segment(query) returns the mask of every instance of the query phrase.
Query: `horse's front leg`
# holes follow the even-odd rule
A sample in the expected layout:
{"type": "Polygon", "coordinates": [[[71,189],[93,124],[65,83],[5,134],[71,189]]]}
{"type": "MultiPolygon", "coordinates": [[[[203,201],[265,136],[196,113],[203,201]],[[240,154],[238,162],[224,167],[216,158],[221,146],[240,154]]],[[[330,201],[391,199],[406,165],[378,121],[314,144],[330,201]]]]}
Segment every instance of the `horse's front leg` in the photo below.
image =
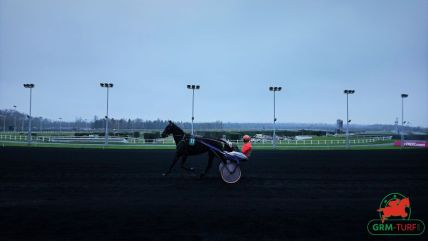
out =
{"type": "Polygon", "coordinates": [[[175,165],[180,156],[177,154],[173,157],[175,158],[173,159],[171,164],[170,165],[168,169],[165,173],[161,174],[164,176],[167,176],[172,170],[172,169],[175,165]]]}
{"type": "Polygon", "coordinates": [[[183,155],[181,162],[181,168],[182,168],[187,171],[190,172],[194,173],[195,171],[196,170],[192,167],[186,167],[185,164],[186,161],[188,156],[187,155],[183,155]]]}
{"type": "Polygon", "coordinates": [[[213,152],[209,151],[208,152],[208,162],[206,168],[204,172],[200,174],[200,178],[204,177],[208,172],[212,166],[212,163],[215,156],[214,156],[213,152]]]}

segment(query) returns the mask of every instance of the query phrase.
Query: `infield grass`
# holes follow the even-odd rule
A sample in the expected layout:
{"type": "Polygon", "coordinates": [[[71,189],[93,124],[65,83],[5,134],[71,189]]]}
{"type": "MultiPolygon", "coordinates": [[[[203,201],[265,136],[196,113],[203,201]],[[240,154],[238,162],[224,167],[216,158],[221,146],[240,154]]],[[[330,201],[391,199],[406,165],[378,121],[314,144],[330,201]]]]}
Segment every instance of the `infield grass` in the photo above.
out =
{"type": "MultiPolygon", "coordinates": [[[[32,147],[55,148],[74,148],[97,149],[131,149],[136,150],[140,149],[145,150],[149,149],[156,150],[174,150],[176,145],[166,144],[147,144],[143,145],[121,144],[111,144],[107,145],[101,144],[75,144],[53,143],[33,143],[30,145],[26,143],[20,142],[8,142],[0,141],[0,146],[8,146],[27,147],[32,148],[32,147]]],[[[281,151],[282,150],[346,150],[347,148],[343,144],[331,145],[298,145],[278,144],[275,150],[281,151]]],[[[358,150],[368,150],[391,149],[398,149],[398,147],[393,146],[391,142],[380,142],[373,144],[359,144],[351,145],[349,149],[358,150]]],[[[270,144],[254,144],[253,147],[254,150],[273,150],[272,145],[270,144]]]]}

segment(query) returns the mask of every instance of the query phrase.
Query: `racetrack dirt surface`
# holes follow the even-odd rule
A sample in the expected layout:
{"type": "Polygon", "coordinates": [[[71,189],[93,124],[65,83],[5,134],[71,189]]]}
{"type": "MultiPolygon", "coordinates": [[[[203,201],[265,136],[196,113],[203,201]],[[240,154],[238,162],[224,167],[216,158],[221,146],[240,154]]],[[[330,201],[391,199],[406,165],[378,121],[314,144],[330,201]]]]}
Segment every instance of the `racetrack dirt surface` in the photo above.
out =
{"type": "MultiPolygon", "coordinates": [[[[412,218],[417,218],[428,222],[428,150],[313,151],[255,151],[249,162],[242,164],[243,178],[236,184],[224,184],[217,173],[217,160],[207,177],[199,179],[181,171],[179,162],[169,177],[160,176],[170,164],[174,151],[140,150],[111,150],[24,148],[0,148],[0,240],[92,240],[275,240],[390,240],[392,237],[374,237],[369,235],[366,229],[368,221],[379,217],[376,210],[383,197],[392,192],[398,192],[410,197],[412,218]]],[[[189,158],[187,164],[200,170],[206,166],[206,155],[189,158]]],[[[420,237],[397,237],[397,240],[424,240],[428,235],[427,231],[420,237]]]]}

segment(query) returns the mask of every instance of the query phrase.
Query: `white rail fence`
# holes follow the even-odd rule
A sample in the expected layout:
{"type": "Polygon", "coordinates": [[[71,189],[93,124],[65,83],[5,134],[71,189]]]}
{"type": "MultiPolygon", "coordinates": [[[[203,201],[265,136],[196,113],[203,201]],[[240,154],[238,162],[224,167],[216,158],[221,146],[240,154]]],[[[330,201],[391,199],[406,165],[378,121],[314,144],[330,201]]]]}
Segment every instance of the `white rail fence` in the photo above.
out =
{"type": "MultiPolygon", "coordinates": [[[[67,136],[63,137],[59,136],[33,136],[32,141],[39,143],[78,143],[83,144],[88,143],[101,144],[105,141],[104,137],[73,137],[67,136]]],[[[175,144],[173,140],[169,138],[165,139],[165,138],[154,139],[134,138],[109,137],[109,143],[120,144],[148,144],[146,145],[154,144],[171,145],[175,144]]],[[[277,144],[282,145],[345,145],[347,141],[343,139],[337,140],[331,139],[319,140],[277,140],[277,144]]],[[[366,144],[389,141],[392,141],[392,136],[372,136],[374,137],[365,138],[351,139],[349,144],[366,144]]],[[[28,136],[20,135],[8,135],[2,134],[0,137],[0,141],[24,142],[28,142],[28,136]]],[[[259,146],[272,144],[272,140],[259,140],[253,143],[254,146],[261,145],[259,146]]],[[[233,140],[232,143],[242,145],[242,140],[233,140]]]]}

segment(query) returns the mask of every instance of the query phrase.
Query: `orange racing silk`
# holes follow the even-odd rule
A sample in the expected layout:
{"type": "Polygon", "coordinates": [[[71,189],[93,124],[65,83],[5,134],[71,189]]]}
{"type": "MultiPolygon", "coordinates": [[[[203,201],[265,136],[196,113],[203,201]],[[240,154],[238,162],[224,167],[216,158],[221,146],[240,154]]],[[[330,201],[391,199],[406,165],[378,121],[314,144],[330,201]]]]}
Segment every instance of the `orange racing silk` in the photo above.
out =
{"type": "Polygon", "coordinates": [[[249,157],[250,153],[252,149],[252,147],[251,142],[246,142],[248,143],[244,143],[243,147],[242,145],[242,150],[241,152],[248,157],[249,157]]]}

